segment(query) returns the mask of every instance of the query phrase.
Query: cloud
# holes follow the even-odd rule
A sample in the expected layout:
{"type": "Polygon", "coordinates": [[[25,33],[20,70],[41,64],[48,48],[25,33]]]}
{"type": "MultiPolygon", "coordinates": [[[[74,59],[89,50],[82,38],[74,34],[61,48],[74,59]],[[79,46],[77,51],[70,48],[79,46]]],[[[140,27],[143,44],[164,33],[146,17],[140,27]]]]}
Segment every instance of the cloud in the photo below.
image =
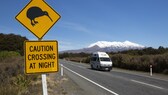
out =
{"type": "Polygon", "coordinates": [[[59,51],[69,50],[80,49],[86,46],[84,44],[80,44],[74,43],[63,41],[59,41],[59,46],[58,44],[59,48],[59,51]]]}
{"type": "Polygon", "coordinates": [[[99,30],[99,28],[94,28],[96,29],[92,30],[85,26],[77,23],[69,22],[62,22],[61,27],[64,28],[79,32],[82,32],[86,34],[91,37],[93,36],[98,39],[102,39],[102,36],[104,38],[111,39],[111,35],[109,33],[102,31],[99,30]]]}
{"type": "MultiPolygon", "coordinates": [[[[75,32],[79,32],[77,33],[82,32],[78,35],[77,36],[85,38],[89,38],[86,40],[88,41],[88,39],[90,39],[98,41],[101,40],[111,39],[111,35],[107,34],[103,31],[101,31],[97,28],[96,28],[93,30],[88,27],[78,23],[68,22],[64,22],[66,21],[62,22],[59,24],[59,28],[67,29],[65,30],[72,32],[70,33],[75,34],[75,32]]],[[[85,45],[91,44],[86,42],[81,43],[81,41],[79,44],[79,41],[74,41],[70,43],[71,42],[66,42],[64,41],[69,41],[64,39],[66,38],[63,39],[65,40],[60,42],[59,46],[61,51],[64,50],[80,49],[81,48],[88,47],[85,45]]],[[[68,40],[70,41],[72,41],[72,40],[68,40]]],[[[79,40],[81,40],[80,38],[79,40]]]]}
{"type": "Polygon", "coordinates": [[[93,32],[84,26],[77,23],[67,22],[63,22],[61,25],[61,27],[75,31],[81,32],[85,33],[90,34],[93,32]]]}
{"type": "Polygon", "coordinates": [[[69,50],[73,48],[72,46],[73,46],[70,42],[60,41],[59,42],[59,51],[69,50]]]}
{"type": "Polygon", "coordinates": [[[70,42],[60,41],[59,40],[59,44],[62,45],[71,45],[71,43],[70,42]]]}

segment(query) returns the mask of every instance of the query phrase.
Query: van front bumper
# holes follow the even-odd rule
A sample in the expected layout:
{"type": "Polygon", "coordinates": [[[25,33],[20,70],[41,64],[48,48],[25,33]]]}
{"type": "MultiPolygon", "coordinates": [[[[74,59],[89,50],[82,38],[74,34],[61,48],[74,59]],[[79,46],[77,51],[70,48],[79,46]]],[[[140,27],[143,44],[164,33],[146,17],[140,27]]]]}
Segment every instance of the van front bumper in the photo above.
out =
{"type": "Polygon", "coordinates": [[[112,70],[112,66],[100,66],[100,69],[103,70],[112,70]]]}

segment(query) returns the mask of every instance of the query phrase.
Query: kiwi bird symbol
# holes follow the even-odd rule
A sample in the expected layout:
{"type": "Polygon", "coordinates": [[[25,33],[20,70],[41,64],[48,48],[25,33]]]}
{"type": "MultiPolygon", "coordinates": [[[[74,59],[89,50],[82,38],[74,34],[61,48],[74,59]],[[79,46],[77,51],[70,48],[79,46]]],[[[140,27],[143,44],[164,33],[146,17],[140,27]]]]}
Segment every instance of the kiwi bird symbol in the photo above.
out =
{"type": "Polygon", "coordinates": [[[35,7],[30,7],[27,11],[27,17],[30,19],[31,23],[32,27],[33,26],[37,23],[39,22],[35,21],[35,18],[43,16],[48,16],[48,18],[52,21],[53,21],[49,15],[47,11],[43,11],[41,8],[34,6],[35,7]]]}

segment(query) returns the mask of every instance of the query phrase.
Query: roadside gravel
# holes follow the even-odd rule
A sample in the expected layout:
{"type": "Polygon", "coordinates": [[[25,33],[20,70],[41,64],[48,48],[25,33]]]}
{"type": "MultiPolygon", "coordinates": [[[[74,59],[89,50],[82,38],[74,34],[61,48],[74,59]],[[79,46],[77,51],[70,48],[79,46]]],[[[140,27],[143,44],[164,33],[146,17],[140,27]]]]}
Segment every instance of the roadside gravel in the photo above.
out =
{"type": "Polygon", "coordinates": [[[60,74],[58,73],[50,73],[52,74],[48,74],[47,79],[48,91],[48,95],[85,95],[85,93],[74,81],[69,78],[64,73],[64,76],[60,76],[60,74]]]}

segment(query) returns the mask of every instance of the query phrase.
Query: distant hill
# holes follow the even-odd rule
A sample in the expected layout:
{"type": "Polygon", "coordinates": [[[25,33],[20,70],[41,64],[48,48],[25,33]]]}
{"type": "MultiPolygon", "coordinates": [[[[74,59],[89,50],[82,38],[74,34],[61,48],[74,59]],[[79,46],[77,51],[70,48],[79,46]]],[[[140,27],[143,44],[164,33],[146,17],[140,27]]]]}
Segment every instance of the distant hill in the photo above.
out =
{"type": "Polygon", "coordinates": [[[76,50],[70,50],[60,52],[62,53],[66,53],[64,52],[71,53],[79,53],[83,52],[86,53],[90,53],[98,51],[109,52],[115,52],[129,50],[140,49],[144,49],[145,47],[145,46],[135,43],[129,41],[119,42],[114,42],[102,41],[98,41],[98,42],[90,44],[87,48],[78,49],[76,50]]]}

